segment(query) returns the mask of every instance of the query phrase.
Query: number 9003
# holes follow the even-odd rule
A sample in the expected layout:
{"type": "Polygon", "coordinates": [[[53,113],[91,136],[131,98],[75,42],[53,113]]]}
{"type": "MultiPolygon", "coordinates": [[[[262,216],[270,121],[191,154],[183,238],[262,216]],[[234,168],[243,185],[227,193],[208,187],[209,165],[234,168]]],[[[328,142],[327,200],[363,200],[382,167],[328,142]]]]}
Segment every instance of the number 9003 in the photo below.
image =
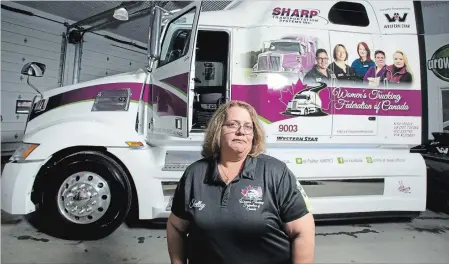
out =
{"type": "Polygon", "coordinates": [[[298,126],[296,125],[281,125],[283,124],[279,125],[278,131],[281,132],[297,132],[298,130],[298,126]]]}

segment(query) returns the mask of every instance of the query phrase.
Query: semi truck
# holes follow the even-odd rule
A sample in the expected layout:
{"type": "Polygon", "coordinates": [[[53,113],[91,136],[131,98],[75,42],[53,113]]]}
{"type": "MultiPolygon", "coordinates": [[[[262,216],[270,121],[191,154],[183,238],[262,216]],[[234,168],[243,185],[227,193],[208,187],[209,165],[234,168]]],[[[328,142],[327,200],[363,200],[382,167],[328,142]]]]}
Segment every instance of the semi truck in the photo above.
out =
{"type": "Polygon", "coordinates": [[[303,80],[305,73],[311,69],[315,62],[315,54],[318,43],[313,37],[297,35],[298,36],[287,36],[277,40],[267,41],[263,43],[263,47],[260,54],[258,54],[257,61],[253,68],[253,74],[259,74],[275,72],[282,72],[288,74],[296,73],[296,78],[303,80]]]}
{"type": "MultiPolygon", "coordinates": [[[[154,7],[149,18],[148,64],[143,69],[48,90],[35,96],[28,117],[22,144],[5,165],[2,176],[2,211],[17,215],[35,215],[51,234],[70,239],[98,239],[112,234],[131,214],[140,219],[156,219],[169,217],[174,190],[185,169],[199,158],[208,114],[199,115],[201,111],[211,111],[230,99],[245,101],[254,107],[266,132],[266,153],[284,162],[297,177],[309,199],[316,220],[402,216],[412,218],[420,214],[426,208],[426,165],[420,153],[410,153],[410,148],[421,144],[422,125],[420,58],[415,56],[424,50],[418,31],[420,17],[419,4],[409,1],[392,2],[378,1],[238,1],[226,10],[202,13],[200,0],[191,4],[165,20],[169,22],[160,31],[164,11],[158,6],[154,7]],[[362,82],[347,86],[334,85],[332,79],[318,94],[322,107],[320,115],[285,115],[286,105],[302,92],[313,89],[312,84],[305,84],[298,78],[295,82],[277,72],[267,73],[264,77],[251,75],[253,54],[263,42],[297,34],[297,32],[320,40],[324,51],[315,55],[312,70],[318,84],[336,76],[326,74],[326,69],[334,57],[333,52],[335,45],[342,44],[347,48],[348,61],[373,59],[374,50],[384,50],[388,66],[399,60],[405,62],[403,70],[412,73],[413,81],[403,87],[398,78],[386,80],[397,83],[389,88],[373,88],[362,82]],[[407,12],[407,21],[389,20],[385,17],[396,12],[407,12]],[[202,74],[212,65],[214,69],[214,78],[202,74]],[[196,71],[201,65],[203,73],[196,71]]],[[[37,61],[24,66],[22,74],[32,80],[45,74],[45,66],[37,61]]]]}

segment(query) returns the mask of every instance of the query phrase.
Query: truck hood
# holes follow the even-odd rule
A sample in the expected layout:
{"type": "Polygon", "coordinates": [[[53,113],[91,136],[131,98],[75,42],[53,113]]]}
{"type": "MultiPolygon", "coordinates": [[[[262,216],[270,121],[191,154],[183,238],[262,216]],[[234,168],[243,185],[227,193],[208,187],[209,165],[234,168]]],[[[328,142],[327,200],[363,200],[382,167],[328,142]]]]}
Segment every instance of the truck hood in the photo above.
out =
{"type": "MultiPolygon", "coordinates": [[[[130,102],[139,102],[143,83],[145,82],[147,73],[142,68],[136,71],[115,75],[76,84],[49,90],[43,93],[43,98],[36,102],[29,114],[29,127],[37,126],[34,119],[40,119],[40,125],[44,125],[52,120],[63,120],[81,118],[81,116],[92,115],[92,106],[98,94],[102,91],[107,90],[128,89],[130,94],[130,102]],[[52,110],[58,109],[57,112],[52,110]],[[44,116],[44,119],[39,117],[44,116]]],[[[147,96],[144,100],[148,100],[147,96]]],[[[131,111],[124,111],[130,113],[131,111]]]]}
{"type": "MultiPolygon", "coordinates": [[[[109,76],[92,80],[70,85],[65,86],[52,89],[42,92],[44,98],[46,98],[65,93],[70,91],[77,90],[83,88],[95,86],[104,84],[123,83],[142,83],[145,78],[146,73],[143,69],[139,69],[136,71],[128,72],[109,76]]],[[[32,78],[31,81],[32,83],[32,78]]]]}

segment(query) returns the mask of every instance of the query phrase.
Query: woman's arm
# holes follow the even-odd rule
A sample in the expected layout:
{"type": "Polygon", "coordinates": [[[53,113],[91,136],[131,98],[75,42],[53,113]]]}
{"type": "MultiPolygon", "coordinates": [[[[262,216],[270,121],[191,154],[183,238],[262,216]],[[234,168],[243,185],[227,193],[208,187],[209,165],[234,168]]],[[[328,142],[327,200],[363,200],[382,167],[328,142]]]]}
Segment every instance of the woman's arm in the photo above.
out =
{"type": "Polygon", "coordinates": [[[171,261],[171,264],[187,264],[186,247],[187,231],[189,226],[189,222],[180,218],[176,216],[172,213],[168,218],[167,227],[167,236],[168,250],[171,261]]]}
{"type": "Polygon", "coordinates": [[[177,185],[173,198],[171,209],[171,213],[168,219],[167,226],[167,240],[168,252],[171,260],[171,264],[186,264],[187,262],[186,240],[189,226],[190,226],[191,216],[188,210],[188,205],[187,203],[190,199],[191,177],[189,168],[187,168],[177,185]]]}
{"type": "Polygon", "coordinates": [[[292,245],[292,254],[293,264],[310,264],[314,262],[315,240],[315,224],[313,216],[311,212],[311,208],[309,204],[307,195],[293,173],[286,167],[285,168],[278,192],[280,204],[280,212],[281,218],[284,223],[284,229],[287,235],[290,237],[292,245]]]}
{"type": "Polygon", "coordinates": [[[292,252],[293,264],[309,264],[314,263],[315,239],[315,225],[313,216],[310,212],[304,216],[300,218],[287,223],[286,222],[285,229],[287,234],[292,240],[292,252]]]}
{"type": "Polygon", "coordinates": [[[367,81],[371,81],[372,77],[375,77],[375,67],[370,67],[364,76],[364,81],[369,82],[367,81]],[[373,73],[374,71],[374,75],[373,73]]]}

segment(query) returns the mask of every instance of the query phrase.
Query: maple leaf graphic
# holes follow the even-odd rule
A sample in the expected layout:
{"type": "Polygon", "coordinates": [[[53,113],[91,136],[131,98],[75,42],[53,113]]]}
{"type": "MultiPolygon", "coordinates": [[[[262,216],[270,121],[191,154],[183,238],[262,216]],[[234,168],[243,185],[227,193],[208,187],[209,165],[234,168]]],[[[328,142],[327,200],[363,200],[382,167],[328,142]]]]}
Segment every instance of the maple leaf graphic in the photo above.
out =
{"type": "Polygon", "coordinates": [[[260,197],[262,197],[263,193],[262,189],[263,188],[259,187],[258,186],[257,191],[260,197]]]}
{"type": "Polygon", "coordinates": [[[279,90],[280,95],[279,100],[282,103],[286,106],[287,106],[289,101],[292,99],[295,94],[295,91],[298,92],[306,87],[299,78],[296,83],[292,83],[291,85],[287,86],[286,85],[283,89],[279,90]],[[285,94],[284,96],[282,95],[285,94]]]}
{"type": "Polygon", "coordinates": [[[247,192],[253,189],[251,185],[247,186],[244,190],[243,188],[241,192],[242,194],[244,197],[247,193],[247,192]]]}

